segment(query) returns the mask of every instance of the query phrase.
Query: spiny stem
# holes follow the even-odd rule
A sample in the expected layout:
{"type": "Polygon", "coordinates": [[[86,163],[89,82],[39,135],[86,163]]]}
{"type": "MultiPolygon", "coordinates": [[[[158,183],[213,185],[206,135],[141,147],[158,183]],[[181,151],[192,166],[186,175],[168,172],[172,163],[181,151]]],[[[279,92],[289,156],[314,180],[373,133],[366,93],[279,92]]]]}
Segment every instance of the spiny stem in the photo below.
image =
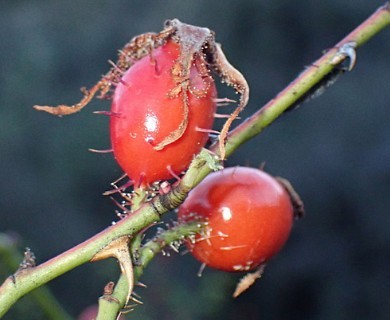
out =
{"type": "MultiPolygon", "coordinates": [[[[199,221],[200,222],[191,222],[183,224],[180,224],[169,229],[165,230],[147,242],[141,247],[137,261],[138,262],[134,269],[135,275],[135,279],[139,280],[142,275],[144,270],[151,260],[159,253],[168,245],[168,250],[170,250],[169,245],[178,245],[182,243],[184,239],[191,235],[194,235],[202,230],[205,226],[203,222],[199,221]]],[[[172,248],[172,250],[176,250],[179,248],[172,248]]]]}
{"type": "MultiPolygon", "coordinates": [[[[33,291],[31,295],[32,298],[41,309],[48,319],[71,320],[72,318],[63,308],[59,302],[55,297],[47,286],[43,286],[33,291]]],[[[1,260],[7,268],[9,270],[14,270],[18,268],[20,263],[23,258],[19,251],[20,249],[17,244],[14,237],[8,234],[4,233],[0,233],[0,254],[1,260]]]]}
{"type": "MultiPolygon", "coordinates": [[[[97,320],[114,319],[127,302],[128,298],[129,283],[128,278],[122,273],[117,284],[114,288],[114,291],[109,295],[105,295],[99,298],[97,320]]],[[[137,210],[146,202],[147,198],[147,193],[145,189],[141,188],[135,188],[131,195],[131,202],[132,204],[128,214],[137,210]]],[[[134,251],[137,251],[141,245],[142,237],[143,237],[142,232],[137,233],[139,234],[135,234],[129,246],[130,259],[132,260],[134,255],[134,251]]],[[[134,274],[130,275],[133,277],[132,281],[134,284],[134,274]]]]}
{"type": "MultiPolygon", "coordinates": [[[[200,222],[189,222],[191,223],[181,224],[166,230],[162,232],[152,239],[147,242],[140,248],[137,259],[137,263],[134,267],[134,278],[136,283],[140,278],[144,270],[151,260],[167,246],[173,243],[179,242],[180,243],[187,237],[195,234],[200,231],[205,226],[200,222]]],[[[126,277],[121,275],[109,299],[101,297],[99,300],[99,315],[96,319],[115,319],[115,318],[124,306],[126,300],[128,287],[126,277]]]]}

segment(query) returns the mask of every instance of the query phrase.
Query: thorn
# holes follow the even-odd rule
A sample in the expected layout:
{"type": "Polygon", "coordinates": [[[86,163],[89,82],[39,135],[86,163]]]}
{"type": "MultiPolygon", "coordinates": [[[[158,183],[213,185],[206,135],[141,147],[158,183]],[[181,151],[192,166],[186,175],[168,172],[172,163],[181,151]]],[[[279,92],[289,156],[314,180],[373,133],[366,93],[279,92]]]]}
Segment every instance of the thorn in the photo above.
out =
{"type": "Polygon", "coordinates": [[[333,65],[337,65],[341,63],[344,59],[348,57],[349,59],[349,64],[347,68],[348,71],[351,71],[355,65],[357,57],[356,56],[356,51],[355,49],[357,44],[353,41],[346,43],[339,48],[338,47],[338,51],[336,54],[332,59],[330,62],[333,65]]]}
{"type": "Polygon", "coordinates": [[[137,282],[136,285],[144,288],[147,288],[147,285],[141,282],[137,282]]]}
{"type": "Polygon", "coordinates": [[[214,130],[210,129],[206,129],[197,127],[194,129],[199,132],[208,133],[215,134],[219,135],[220,133],[221,132],[214,130]]]}
{"type": "Polygon", "coordinates": [[[136,302],[138,304],[142,305],[143,303],[143,302],[135,297],[134,298],[134,293],[133,291],[131,298],[130,296],[130,300],[136,302]]]}
{"type": "Polygon", "coordinates": [[[121,74],[124,74],[124,70],[120,69],[112,60],[108,60],[108,63],[117,71],[121,74]]]}
{"type": "Polygon", "coordinates": [[[181,179],[173,170],[171,166],[172,165],[167,165],[167,167],[166,167],[168,171],[172,176],[174,178],[178,181],[181,181],[181,179]]]}
{"type": "Polygon", "coordinates": [[[101,150],[96,149],[88,148],[88,151],[96,153],[104,154],[107,153],[112,153],[113,151],[113,149],[109,149],[101,150]]]}
{"type": "MultiPolygon", "coordinates": [[[[230,118],[230,114],[222,114],[214,113],[214,117],[217,118],[230,118]]],[[[242,119],[239,117],[235,118],[238,119],[242,119]]]]}
{"type": "Polygon", "coordinates": [[[206,266],[206,264],[204,263],[202,263],[197,274],[198,277],[202,277],[203,272],[206,266]]]}
{"type": "Polygon", "coordinates": [[[230,116],[230,114],[222,114],[214,113],[214,118],[229,118],[230,116]]]}
{"type": "Polygon", "coordinates": [[[113,73],[113,74],[110,75],[114,78],[112,79],[109,77],[105,76],[104,78],[112,84],[115,84],[111,81],[113,80],[117,80],[121,83],[127,87],[130,85],[124,81],[121,76],[122,75],[123,75],[125,71],[119,68],[115,63],[110,60],[108,60],[109,64],[120,74],[118,75],[113,73]]]}
{"type": "Polygon", "coordinates": [[[230,104],[231,103],[235,103],[238,101],[227,98],[216,98],[212,100],[218,105],[216,106],[225,106],[230,104]]]}
{"type": "Polygon", "coordinates": [[[127,280],[128,284],[128,289],[127,296],[125,304],[126,306],[131,296],[133,289],[134,281],[134,277],[133,266],[129,249],[130,237],[126,236],[122,236],[110,242],[110,243],[103,248],[98,251],[90,260],[92,262],[98,261],[112,257],[116,258],[118,260],[121,272],[127,280]]]}
{"type": "Polygon", "coordinates": [[[127,177],[127,175],[128,174],[124,173],[122,175],[111,183],[111,185],[115,185],[120,181],[127,177]]]}
{"type": "Polygon", "coordinates": [[[134,291],[133,290],[132,295],[133,297],[137,297],[135,298],[141,299],[141,296],[134,291]]]}
{"type": "Polygon", "coordinates": [[[143,186],[143,181],[145,178],[145,173],[142,172],[140,175],[139,181],[137,183],[136,187],[137,189],[141,188],[142,184],[143,186]]]}
{"type": "Polygon", "coordinates": [[[97,114],[102,115],[111,116],[120,117],[121,115],[121,113],[118,113],[110,111],[94,111],[93,114],[97,114]]]}
{"type": "Polygon", "coordinates": [[[121,78],[118,79],[121,84],[127,87],[130,87],[130,85],[121,78]]]}
{"type": "Polygon", "coordinates": [[[114,203],[115,204],[124,212],[122,213],[118,213],[121,215],[125,214],[125,215],[129,213],[129,210],[124,206],[117,201],[117,200],[110,196],[110,198],[114,203]]]}
{"type": "Polygon", "coordinates": [[[138,305],[126,305],[120,312],[120,313],[125,315],[135,310],[134,307],[138,305]]]}
{"type": "Polygon", "coordinates": [[[238,245],[234,246],[230,246],[222,247],[221,245],[220,250],[225,251],[230,251],[236,249],[246,248],[248,246],[246,245],[238,245]]]}
{"type": "Polygon", "coordinates": [[[132,180],[130,180],[123,185],[119,187],[117,187],[114,183],[114,189],[110,190],[104,192],[103,195],[110,195],[116,193],[120,193],[130,186],[134,185],[134,181],[132,180]]]}

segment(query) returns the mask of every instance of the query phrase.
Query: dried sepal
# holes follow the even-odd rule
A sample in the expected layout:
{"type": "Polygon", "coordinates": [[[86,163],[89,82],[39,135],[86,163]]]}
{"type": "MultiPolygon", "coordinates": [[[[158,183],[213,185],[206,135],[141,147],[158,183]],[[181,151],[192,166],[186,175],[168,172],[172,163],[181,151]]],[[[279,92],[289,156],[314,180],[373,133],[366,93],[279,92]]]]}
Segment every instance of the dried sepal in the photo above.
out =
{"type": "Polygon", "coordinates": [[[217,72],[222,78],[224,82],[231,86],[241,95],[238,107],[233,111],[230,116],[225,123],[221,131],[219,138],[219,144],[220,156],[223,161],[226,155],[225,146],[226,141],[229,129],[232,123],[238,116],[248,103],[249,97],[249,86],[244,76],[235,68],[230,64],[223,52],[220,44],[215,44],[213,55],[214,62],[213,65],[217,72]]]}
{"type": "Polygon", "coordinates": [[[235,298],[242,294],[245,291],[251,286],[254,284],[257,279],[261,278],[265,268],[265,264],[261,264],[255,272],[251,273],[247,273],[244,277],[240,279],[233,294],[234,299],[235,298]]]}
{"type": "Polygon", "coordinates": [[[304,203],[299,195],[288,180],[284,178],[279,177],[275,177],[275,178],[282,186],[287,192],[290,198],[293,208],[294,218],[298,219],[304,217],[305,213],[304,203]]]}
{"type": "Polygon", "coordinates": [[[137,61],[148,55],[150,55],[153,49],[164,44],[171,31],[170,29],[164,29],[163,31],[157,34],[153,33],[146,33],[135,37],[118,52],[118,59],[116,64],[112,64],[112,67],[107,74],[103,76],[101,80],[90,89],[81,88],[81,90],[84,95],[80,102],[73,105],[43,106],[35,105],[34,108],[39,111],[44,111],[54,115],[61,116],[73,114],[81,110],[100,92],[98,98],[102,99],[107,97],[112,87],[119,83],[123,73],[133,65],[137,61]]]}
{"type": "Polygon", "coordinates": [[[177,128],[170,133],[154,146],[155,150],[160,150],[181,138],[187,128],[189,111],[188,100],[188,92],[198,97],[203,97],[207,92],[211,78],[211,70],[215,71],[225,83],[233,87],[241,96],[238,106],[226,121],[219,136],[220,158],[224,159],[226,154],[225,144],[230,126],[233,121],[247,104],[249,95],[249,87],[243,75],[229,63],[221,48],[220,44],[216,43],[214,37],[214,32],[207,28],[195,26],[183,23],[177,19],[166,20],[164,29],[158,33],[146,33],[135,37],[119,51],[117,63],[109,62],[113,66],[106,75],[95,85],[89,90],[82,88],[84,96],[79,103],[72,105],[60,105],[56,107],[46,106],[34,106],[35,110],[44,111],[58,116],[69,115],[82,110],[99,92],[98,98],[108,98],[112,87],[121,82],[122,75],[137,61],[149,55],[153,64],[153,49],[163,46],[170,38],[180,46],[180,54],[171,71],[172,77],[176,84],[167,95],[173,98],[182,95],[183,103],[183,118],[177,128]],[[195,86],[191,86],[190,73],[192,65],[196,67],[205,83],[205,87],[200,89],[195,86]]]}

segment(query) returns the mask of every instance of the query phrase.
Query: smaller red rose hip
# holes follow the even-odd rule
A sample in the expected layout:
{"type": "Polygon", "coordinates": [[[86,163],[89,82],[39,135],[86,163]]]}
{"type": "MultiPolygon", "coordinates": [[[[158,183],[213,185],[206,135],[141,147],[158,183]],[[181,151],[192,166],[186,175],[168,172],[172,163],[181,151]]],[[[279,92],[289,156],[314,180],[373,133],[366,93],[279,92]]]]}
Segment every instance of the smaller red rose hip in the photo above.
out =
{"type": "Polygon", "coordinates": [[[294,216],[294,209],[291,198],[285,187],[277,180],[261,170],[243,167],[234,167],[210,174],[190,194],[179,210],[179,219],[183,221],[190,221],[199,218],[208,222],[205,234],[196,236],[195,240],[187,243],[188,247],[195,258],[210,267],[226,271],[245,271],[254,269],[268,260],[273,256],[283,247],[289,236],[292,227],[294,216]]]}

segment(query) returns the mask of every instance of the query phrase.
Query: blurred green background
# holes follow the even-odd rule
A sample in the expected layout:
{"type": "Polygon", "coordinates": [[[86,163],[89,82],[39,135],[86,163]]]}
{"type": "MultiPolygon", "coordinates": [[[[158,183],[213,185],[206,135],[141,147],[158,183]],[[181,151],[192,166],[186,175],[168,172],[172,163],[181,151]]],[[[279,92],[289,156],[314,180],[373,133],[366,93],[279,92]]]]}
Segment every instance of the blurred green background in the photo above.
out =
{"type": "MultiPolygon", "coordinates": [[[[176,17],[185,22],[213,29],[231,62],[246,76],[251,88],[251,99],[243,117],[252,113],[272,98],[303,69],[370,15],[383,2],[371,0],[225,1],[64,1],[0,1],[0,231],[19,234],[21,247],[30,246],[41,263],[97,233],[115,220],[115,205],[101,193],[122,173],[110,155],[88,153],[87,148],[109,149],[108,124],[106,116],[93,115],[92,110],[109,110],[109,102],[95,100],[82,112],[71,117],[58,118],[32,110],[33,104],[75,103],[81,98],[79,87],[93,85],[109,68],[108,59],[116,60],[116,51],[135,35],[149,31],[160,31],[164,20],[176,17]]],[[[257,167],[264,161],[268,172],[288,178],[305,201],[307,216],[296,224],[289,242],[281,253],[270,262],[262,279],[244,295],[233,301],[231,295],[239,275],[206,270],[201,279],[196,276],[199,265],[190,255],[160,256],[153,261],[142,279],[149,288],[137,290],[144,302],[129,318],[142,319],[386,319],[390,313],[390,232],[390,132],[389,117],[390,51],[389,30],[385,30],[359,50],[357,66],[321,96],[282,118],[230,158],[226,165],[248,165],[257,167]]],[[[114,262],[100,262],[83,266],[53,281],[49,286],[69,313],[75,317],[87,306],[96,302],[106,282],[117,279],[118,269],[114,262]]],[[[5,319],[46,319],[27,296],[9,312],[5,319]]],[[[232,90],[223,88],[220,94],[234,96],[232,90]]],[[[1,270],[3,279],[11,271],[1,270]]]]}

